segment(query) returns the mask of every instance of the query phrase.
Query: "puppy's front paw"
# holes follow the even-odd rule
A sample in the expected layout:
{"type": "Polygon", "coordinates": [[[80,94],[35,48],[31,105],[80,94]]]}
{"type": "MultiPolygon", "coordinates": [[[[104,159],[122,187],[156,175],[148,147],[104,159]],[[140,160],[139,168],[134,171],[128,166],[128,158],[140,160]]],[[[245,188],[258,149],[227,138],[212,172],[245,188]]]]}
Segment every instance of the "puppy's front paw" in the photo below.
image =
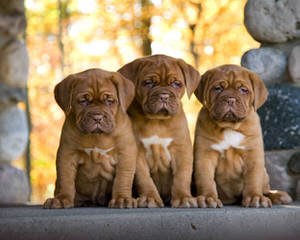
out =
{"type": "Polygon", "coordinates": [[[138,207],[141,208],[157,208],[164,207],[164,205],[162,199],[160,197],[150,196],[142,196],[137,199],[138,207]]]}
{"type": "Polygon", "coordinates": [[[137,200],[133,198],[130,197],[126,198],[117,197],[110,200],[108,207],[111,208],[137,208],[137,200]]]}
{"type": "Polygon", "coordinates": [[[270,199],[269,198],[262,195],[245,195],[243,198],[242,202],[242,206],[247,207],[252,207],[257,208],[261,207],[264,208],[271,207],[272,205],[272,203],[270,199]]]}
{"type": "Polygon", "coordinates": [[[50,198],[46,200],[43,206],[44,209],[54,209],[69,208],[73,208],[74,206],[74,202],[69,200],[69,199],[50,198]]]}
{"type": "Polygon", "coordinates": [[[197,197],[197,199],[198,207],[203,208],[219,208],[223,207],[222,201],[220,199],[215,196],[207,196],[201,195],[197,197]]]}
{"type": "Polygon", "coordinates": [[[268,196],[271,200],[273,204],[288,204],[292,202],[292,199],[288,193],[283,191],[275,190],[271,190],[268,195],[268,196]]]}
{"type": "Polygon", "coordinates": [[[176,198],[172,198],[171,202],[171,206],[174,208],[196,208],[198,207],[196,198],[188,196],[189,197],[176,198]]]}

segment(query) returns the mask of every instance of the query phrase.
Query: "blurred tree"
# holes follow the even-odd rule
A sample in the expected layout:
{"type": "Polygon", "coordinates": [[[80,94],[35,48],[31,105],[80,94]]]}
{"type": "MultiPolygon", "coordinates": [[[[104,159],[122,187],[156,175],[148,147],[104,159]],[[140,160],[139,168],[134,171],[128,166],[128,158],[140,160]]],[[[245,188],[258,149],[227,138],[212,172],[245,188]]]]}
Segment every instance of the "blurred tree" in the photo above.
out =
{"type": "Polygon", "coordinates": [[[150,33],[151,21],[153,9],[153,5],[150,0],[141,0],[141,24],[142,22],[140,29],[140,35],[142,39],[142,52],[143,56],[151,55],[152,52],[151,47],[152,39],[151,41],[150,33]]]}

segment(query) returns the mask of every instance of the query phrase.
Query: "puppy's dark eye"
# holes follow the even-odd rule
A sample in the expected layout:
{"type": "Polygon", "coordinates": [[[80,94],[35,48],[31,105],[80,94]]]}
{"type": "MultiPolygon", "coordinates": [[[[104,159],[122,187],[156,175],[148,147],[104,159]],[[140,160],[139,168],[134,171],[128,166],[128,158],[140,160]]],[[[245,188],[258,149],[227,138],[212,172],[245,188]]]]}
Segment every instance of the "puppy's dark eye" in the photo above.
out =
{"type": "Polygon", "coordinates": [[[151,88],[155,86],[156,84],[152,79],[148,79],[150,80],[147,80],[143,82],[143,86],[151,88]]]}
{"type": "Polygon", "coordinates": [[[85,106],[89,105],[90,103],[89,96],[88,95],[84,95],[82,99],[79,100],[79,104],[85,106]]]}
{"type": "Polygon", "coordinates": [[[240,93],[244,94],[248,94],[249,91],[247,91],[249,90],[243,87],[240,87],[239,89],[240,93]]]}
{"type": "Polygon", "coordinates": [[[221,86],[216,86],[214,89],[215,91],[219,93],[223,91],[225,89],[221,86]]]}
{"type": "Polygon", "coordinates": [[[172,87],[177,88],[178,88],[182,87],[182,83],[178,81],[173,81],[171,84],[172,87]]]}
{"type": "Polygon", "coordinates": [[[105,98],[105,102],[107,105],[111,105],[114,104],[115,100],[112,98],[107,98],[106,100],[105,98]]]}

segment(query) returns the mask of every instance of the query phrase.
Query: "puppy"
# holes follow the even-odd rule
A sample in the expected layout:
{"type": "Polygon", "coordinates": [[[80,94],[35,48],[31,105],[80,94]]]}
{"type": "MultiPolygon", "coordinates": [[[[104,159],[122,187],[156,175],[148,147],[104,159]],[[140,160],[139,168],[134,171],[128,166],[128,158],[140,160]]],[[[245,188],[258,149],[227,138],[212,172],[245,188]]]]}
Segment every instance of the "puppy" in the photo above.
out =
{"type": "Polygon", "coordinates": [[[89,70],[68,76],[56,86],[54,91],[56,101],[65,113],[65,121],[63,127],[56,161],[57,177],[54,198],[47,199],[43,208],[70,208],[75,206],[106,205],[111,196],[109,207],[114,208],[129,208],[136,207],[136,200],[132,198],[132,187],[136,163],[136,156],[137,152],[135,140],[132,130],[131,123],[126,111],[134,97],[134,84],[119,73],[106,71],[99,69],[89,69],[89,70]]]}
{"type": "Polygon", "coordinates": [[[266,101],[268,93],[261,79],[255,74],[246,69],[236,65],[224,65],[208,71],[204,74],[197,89],[196,88],[195,94],[203,106],[198,116],[196,127],[194,149],[195,173],[195,183],[197,190],[197,201],[199,207],[222,207],[222,203],[227,204],[235,203],[241,197],[243,207],[269,207],[273,204],[286,204],[291,202],[291,198],[287,193],[279,191],[270,191],[269,180],[264,164],[264,149],[259,117],[256,111],[266,101]]]}
{"type": "Polygon", "coordinates": [[[181,100],[186,88],[189,98],[196,88],[200,80],[200,76],[197,70],[182,60],[162,55],[154,55],[147,57],[141,58],[127,64],[117,71],[134,82],[136,89],[136,95],[134,100],[128,110],[132,123],[138,146],[137,169],[136,173],[135,184],[138,195],[138,207],[163,207],[164,203],[171,201],[172,207],[197,207],[196,199],[191,196],[190,188],[193,164],[192,146],[186,118],[182,106],[181,100]]]}

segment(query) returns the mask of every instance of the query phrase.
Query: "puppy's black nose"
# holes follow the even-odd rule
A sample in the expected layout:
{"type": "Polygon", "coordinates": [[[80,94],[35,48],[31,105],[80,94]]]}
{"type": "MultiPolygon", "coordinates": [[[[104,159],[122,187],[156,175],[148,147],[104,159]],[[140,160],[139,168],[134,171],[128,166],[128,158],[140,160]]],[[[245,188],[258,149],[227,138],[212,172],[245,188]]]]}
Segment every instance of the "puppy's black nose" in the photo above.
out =
{"type": "Polygon", "coordinates": [[[165,93],[164,94],[160,94],[160,100],[164,102],[167,102],[169,100],[169,96],[171,95],[165,93]]]}
{"type": "Polygon", "coordinates": [[[94,120],[97,122],[101,122],[103,119],[103,115],[97,114],[95,115],[93,115],[92,119],[93,117],[93,121],[94,120]]]}
{"type": "Polygon", "coordinates": [[[232,97],[227,98],[226,100],[229,105],[233,105],[236,101],[236,99],[232,97]]]}

